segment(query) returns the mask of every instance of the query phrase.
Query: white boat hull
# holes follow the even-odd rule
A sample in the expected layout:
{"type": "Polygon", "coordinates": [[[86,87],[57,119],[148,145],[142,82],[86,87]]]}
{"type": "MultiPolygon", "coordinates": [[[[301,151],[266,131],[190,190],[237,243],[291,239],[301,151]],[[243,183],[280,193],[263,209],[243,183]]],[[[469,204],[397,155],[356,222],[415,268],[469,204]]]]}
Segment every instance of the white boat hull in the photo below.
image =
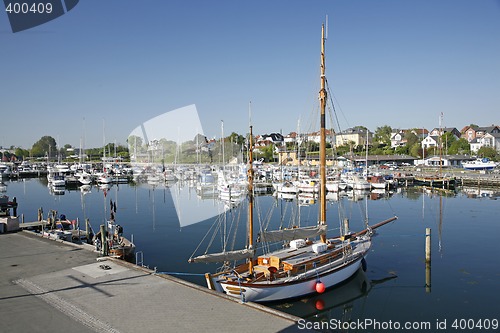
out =
{"type": "Polygon", "coordinates": [[[496,166],[496,164],[494,163],[475,163],[477,164],[472,163],[466,164],[464,162],[463,167],[464,169],[469,170],[493,170],[496,166]]]}
{"type": "Polygon", "coordinates": [[[58,187],[64,187],[66,183],[65,184],[65,180],[57,179],[58,180],[53,180],[51,184],[53,185],[51,186],[58,187]]]}
{"type": "Polygon", "coordinates": [[[386,189],[387,187],[387,183],[370,183],[372,188],[377,189],[386,189]]]}
{"type": "Polygon", "coordinates": [[[326,190],[329,192],[338,192],[339,190],[339,182],[326,182],[326,190]]]}
{"type": "MultiPolygon", "coordinates": [[[[274,284],[270,283],[266,284],[251,284],[241,283],[240,285],[232,283],[231,284],[224,280],[218,280],[214,281],[228,295],[238,298],[244,297],[244,301],[261,302],[269,302],[294,298],[314,293],[316,293],[316,289],[317,277],[314,275],[309,278],[302,281],[274,284]]],[[[319,280],[324,284],[326,288],[329,288],[343,282],[352,276],[361,266],[363,256],[360,256],[354,261],[342,266],[336,267],[329,272],[319,275],[319,280]]]]}
{"type": "Polygon", "coordinates": [[[298,191],[297,187],[295,185],[287,184],[273,184],[273,186],[277,192],[281,193],[292,194],[296,194],[298,191]]]}
{"type": "MultiPolygon", "coordinates": [[[[354,248],[352,253],[346,256],[342,256],[328,263],[324,264],[300,274],[287,277],[281,277],[274,280],[266,279],[260,281],[250,282],[240,279],[234,275],[234,271],[224,273],[214,276],[207,280],[208,286],[236,298],[239,298],[245,301],[260,302],[269,302],[299,297],[316,292],[316,285],[319,279],[324,285],[326,289],[343,282],[353,275],[361,266],[362,261],[369,251],[371,244],[370,238],[361,236],[355,243],[354,248]]],[[[312,252],[311,256],[315,256],[312,252]]]]}

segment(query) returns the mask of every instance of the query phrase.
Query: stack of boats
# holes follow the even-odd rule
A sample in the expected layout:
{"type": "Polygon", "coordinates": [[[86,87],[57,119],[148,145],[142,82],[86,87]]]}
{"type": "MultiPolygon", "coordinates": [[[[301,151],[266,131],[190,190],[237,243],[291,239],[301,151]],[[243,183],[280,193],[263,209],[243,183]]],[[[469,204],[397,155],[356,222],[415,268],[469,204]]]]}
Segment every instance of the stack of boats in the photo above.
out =
{"type": "MultiPolygon", "coordinates": [[[[230,167],[219,167],[202,166],[187,168],[181,173],[174,168],[165,169],[160,167],[152,168],[134,169],[134,180],[139,183],[146,183],[151,186],[155,187],[163,184],[167,187],[171,187],[178,182],[181,187],[185,184],[195,188],[198,195],[203,198],[215,198],[228,203],[237,203],[243,200],[248,193],[248,182],[246,178],[247,168],[241,164],[230,167]]],[[[301,172],[300,174],[292,169],[285,172],[272,165],[257,165],[252,167],[257,176],[252,190],[256,194],[265,194],[273,192],[275,196],[284,199],[293,199],[297,198],[306,200],[318,197],[320,190],[320,183],[315,171],[301,172]]],[[[325,187],[327,193],[333,194],[350,191],[386,191],[393,188],[397,184],[383,175],[370,175],[366,176],[353,172],[340,172],[331,170],[327,177],[325,187]]]]}
{"type": "Polygon", "coordinates": [[[92,165],[83,163],[70,165],[66,164],[58,164],[52,165],[47,168],[47,175],[48,185],[51,191],[56,194],[61,194],[65,192],[66,187],[77,186],[84,186],[94,184],[106,184],[128,182],[130,174],[132,172],[130,168],[110,165],[106,166],[100,170],[95,169],[92,165]]]}
{"type": "MultiPolygon", "coordinates": [[[[332,193],[336,193],[340,191],[351,191],[349,190],[360,191],[381,190],[383,191],[391,189],[397,184],[388,177],[380,174],[366,176],[356,172],[332,172],[327,176],[326,183],[326,191],[332,193]]],[[[298,177],[294,178],[273,182],[273,187],[277,196],[284,198],[291,198],[298,196],[317,195],[319,191],[319,180],[317,177],[305,176],[298,177]]]]}

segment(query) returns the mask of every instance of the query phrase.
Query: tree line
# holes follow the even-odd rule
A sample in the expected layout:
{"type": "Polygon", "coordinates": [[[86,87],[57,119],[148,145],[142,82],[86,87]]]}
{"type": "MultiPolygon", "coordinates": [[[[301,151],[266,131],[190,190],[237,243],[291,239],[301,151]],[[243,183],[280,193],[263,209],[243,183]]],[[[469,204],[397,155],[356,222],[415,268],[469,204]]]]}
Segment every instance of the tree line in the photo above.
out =
{"type": "Polygon", "coordinates": [[[43,136],[32,145],[31,149],[24,149],[19,147],[14,149],[13,156],[10,152],[5,152],[3,158],[5,160],[12,160],[13,157],[18,160],[22,160],[35,159],[49,161],[65,160],[70,158],[74,159],[75,154],[76,155],[84,154],[86,156],[85,161],[91,161],[100,160],[106,151],[106,156],[118,156],[124,159],[129,159],[128,147],[119,144],[109,143],[102,147],[85,149],[85,152],[80,152],[78,148],[73,147],[69,144],[66,144],[59,148],[55,139],[50,136],[43,136]]]}
{"type": "MultiPolygon", "coordinates": [[[[404,144],[395,148],[391,147],[391,137],[394,131],[390,126],[385,125],[376,128],[373,137],[372,143],[368,148],[368,155],[407,155],[419,158],[438,154],[437,147],[432,147],[424,150],[421,145],[421,139],[416,135],[421,129],[406,130],[403,139],[404,144]]],[[[14,148],[14,155],[17,160],[34,159],[43,159],[51,161],[67,159],[75,155],[77,149],[68,144],[58,148],[56,141],[52,136],[42,136],[30,149],[14,148]]],[[[119,144],[109,143],[102,147],[85,149],[86,161],[97,161],[103,156],[117,156],[124,160],[130,160],[129,147],[119,144]]],[[[441,153],[446,155],[465,154],[471,154],[469,142],[463,138],[457,139],[452,133],[448,132],[439,137],[442,147],[441,153]]],[[[334,147],[327,143],[328,154],[340,156],[350,153],[359,155],[366,154],[366,145],[355,145],[352,141],[343,145],[334,147]]],[[[222,140],[233,149],[233,146],[241,148],[247,144],[248,133],[244,136],[234,132],[222,140]]],[[[270,162],[276,160],[276,151],[274,145],[260,147],[256,153],[257,158],[263,157],[265,161],[270,162]]],[[[300,148],[296,147],[296,143],[287,144],[287,150],[298,150],[314,154],[319,151],[319,144],[312,142],[305,142],[300,148]]],[[[481,147],[477,153],[478,156],[490,158],[494,160],[500,160],[500,156],[494,148],[488,147],[481,147]]],[[[207,161],[214,161],[220,153],[216,147],[205,150],[207,161]]],[[[130,147],[146,147],[141,138],[131,137],[127,140],[130,147]]],[[[208,143],[206,137],[192,139],[191,146],[197,141],[203,145],[208,143]]],[[[176,144],[162,143],[166,151],[173,150],[176,144]]],[[[11,160],[12,155],[4,151],[3,160],[11,160]]],[[[194,152],[197,148],[184,150],[187,156],[194,152]]],[[[367,131],[366,127],[356,125],[355,129],[367,131]]]]}

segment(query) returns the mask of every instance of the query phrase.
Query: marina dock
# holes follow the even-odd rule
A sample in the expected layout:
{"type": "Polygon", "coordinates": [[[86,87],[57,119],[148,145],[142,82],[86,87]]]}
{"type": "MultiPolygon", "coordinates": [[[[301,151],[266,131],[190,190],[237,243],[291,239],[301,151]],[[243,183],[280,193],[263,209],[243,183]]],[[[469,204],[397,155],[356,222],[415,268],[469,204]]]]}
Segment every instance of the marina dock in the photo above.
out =
{"type": "Polygon", "coordinates": [[[151,270],[112,258],[101,258],[98,254],[74,244],[46,239],[28,231],[0,234],[0,311],[2,315],[1,332],[215,332],[226,332],[236,330],[240,332],[299,332],[297,324],[299,318],[253,303],[242,303],[224,295],[174,277],[156,274],[151,270]]]}

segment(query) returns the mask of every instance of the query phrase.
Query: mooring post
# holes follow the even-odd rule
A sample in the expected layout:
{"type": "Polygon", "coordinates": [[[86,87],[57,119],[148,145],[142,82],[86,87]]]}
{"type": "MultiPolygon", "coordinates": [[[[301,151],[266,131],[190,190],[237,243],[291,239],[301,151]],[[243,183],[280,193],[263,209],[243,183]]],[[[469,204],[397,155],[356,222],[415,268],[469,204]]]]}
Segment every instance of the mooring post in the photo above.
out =
{"type": "Polygon", "coordinates": [[[100,225],[101,238],[102,250],[102,254],[105,256],[109,255],[108,254],[108,249],[107,234],[106,234],[107,232],[105,228],[105,225],[100,225]]]}

